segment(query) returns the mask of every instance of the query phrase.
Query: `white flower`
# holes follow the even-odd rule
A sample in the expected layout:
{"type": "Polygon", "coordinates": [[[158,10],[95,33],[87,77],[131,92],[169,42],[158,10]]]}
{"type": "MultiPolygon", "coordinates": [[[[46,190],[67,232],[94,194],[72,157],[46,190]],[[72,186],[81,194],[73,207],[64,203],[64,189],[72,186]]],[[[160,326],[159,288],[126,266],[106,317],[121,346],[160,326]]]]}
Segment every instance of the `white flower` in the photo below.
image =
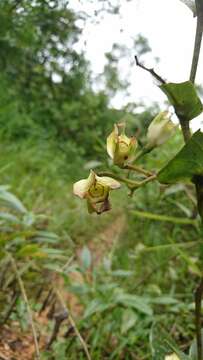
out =
{"type": "Polygon", "coordinates": [[[90,213],[95,212],[100,215],[102,212],[110,210],[110,204],[108,199],[110,190],[118,189],[120,186],[119,182],[109,177],[101,177],[97,175],[91,170],[88,179],[83,179],[77,182],[73,186],[73,193],[83,199],[87,199],[88,210],[90,213]]]}
{"type": "Polygon", "coordinates": [[[133,160],[135,151],[137,147],[137,141],[135,137],[128,138],[125,134],[125,126],[124,122],[119,124],[115,124],[113,132],[108,136],[107,141],[107,151],[109,155],[113,160],[114,164],[123,167],[128,163],[133,160]]]}
{"type": "Polygon", "coordinates": [[[166,110],[165,112],[161,112],[155,117],[151,123],[148,128],[147,137],[147,142],[146,149],[150,150],[154,148],[155,147],[162,145],[164,143],[170,138],[177,126],[171,121],[169,114],[166,110]]]}

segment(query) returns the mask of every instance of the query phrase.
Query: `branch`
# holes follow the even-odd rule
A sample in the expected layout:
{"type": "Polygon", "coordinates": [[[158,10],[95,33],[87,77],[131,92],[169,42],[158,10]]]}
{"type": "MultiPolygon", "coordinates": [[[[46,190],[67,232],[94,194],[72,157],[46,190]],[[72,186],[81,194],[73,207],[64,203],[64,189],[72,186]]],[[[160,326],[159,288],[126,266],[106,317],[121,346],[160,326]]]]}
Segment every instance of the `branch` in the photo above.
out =
{"type": "Polygon", "coordinates": [[[203,31],[203,9],[202,0],[196,0],[197,17],[197,21],[195,39],[194,48],[192,62],[190,76],[190,81],[194,83],[196,75],[199,58],[201,46],[203,31]]]}
{"type": "Polygon", "coordinates": [[[144,65],[140,63],[137,56],[135,54],[135,57],[136,65],[143,69],[144,70],[148,72],[162,84],[165,84],[166,82],[162,77],[155,72],[153,68],[148,68],[144,66],[144,65]]]}
{"type": "Polygon", "coordinates": [[[134,171],[142,174],[148,177],[149,176],[155,175],[152,172],[142,168],[136,165],[134,165],[128,164],[130,165],[126,165],[125,168],[126,169],[134,171]]]}
{"type": "Polygon", "coordinates": [[[63,311],[55,316],[55,323],[53,331],[50,339],[46,347],[47,350],[49,350],[52,344],[57,338],[62,322],[68,318],[68,313],[66,309],[63,309],[63,311]]]}

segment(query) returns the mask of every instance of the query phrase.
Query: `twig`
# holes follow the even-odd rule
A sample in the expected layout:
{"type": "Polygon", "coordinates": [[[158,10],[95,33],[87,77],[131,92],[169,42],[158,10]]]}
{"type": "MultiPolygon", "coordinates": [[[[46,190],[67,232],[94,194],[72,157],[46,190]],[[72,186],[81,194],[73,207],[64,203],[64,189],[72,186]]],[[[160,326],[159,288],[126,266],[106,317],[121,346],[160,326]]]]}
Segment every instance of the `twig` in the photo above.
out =
{"type": "Polygon", "coordinates": [[[198,63],[199,61],[199,57],[201,46],[203,30],[203,9],[202,0],[196,0],[197,17],[197,21],[195,39],[194,48],[192,62],[190,74],[190,81],[194,83],[196,75],[198,63]]]}
{"type": "Polygon", "coordinates": [[[134,165],[128,164],[130,165],[126,165],[125,168],[126,169],[132,170],[142,174],[148,177],[149,176],[155,175],[152,172],[142,168],[136,165],[134,165]]]}
{"type": "Polygon", "coordinates": [[[139,186],[142,186],[149,182],[156,180],[157,176],[158,175],[154,174],[150,176],[145,179],[139,183],[139,186]]]}
{"type": "Polygon", "coordinates": [[[67,311],[69,315],[69,320],[71,325],[74,329],[75,333],[77,336],[83,348],[88,360],[91,360],[91,357],[89,352],[88,349],[87,345],[82,337],[70,312],[61,295],[58,289],[54,288],[54,290],[61,304],[65,311],[67,311]]]}
{"type": "Polygon", "coordinates": [[[64,310],[55,316],[55,323],[53,331],[50,339],[46,347],[46,348],[48,351],[52,344],[57,338],[58,332],[59,334],[60,327],[63,321],[68,318],[68,313],[66,309],[64,310]]]}
{"type": "Polygon", "coordinates": [[[197,349],[197,352],[198,356],[197,360],[202,360],[202,347],[201,328],[201,305],[203,290],[203,278],[202,278],[200,283],[197,288],[195,294],[195,312],[196,330],[197,349]]]}
{"type": "Polygon", "coordinates": [[[145,70],[148,72],[162,84],[165,84],[166,82],[162,77],[155,72],[153,68],[148,68],[144,66],[144,65],[140,63],[137,56],[135,54],[135,57],[136,65],[145,70]]]}
{"type": "Polygon", "coordinates": [[[56,300],[54,297],[49,311],[48,312],[47,317],[48,319],[52,319],[54,316],[56,305],[56,300]]]}
{"type": "Polygon", "coordinates": [[[25,289],[24,284],[21,277],[19,272],[15,261],[11,254],[10,253],[10,258],[12,266],[16,276],[24,301],[26,305],[29,319],[32,331],[35,348],[36,355],[37,359],[41,360],[40,359],[39,345],[38,344],[37,335],[33,319],[32,313],[27,296],[25,289]]]}
{"type": "Polygon", "coordinates": [[[53,289],[50,289],[45,299],[39,312],[40,315],[45,309],[49,303],[51,298],[52,298],[53,294],[53,289]]]}

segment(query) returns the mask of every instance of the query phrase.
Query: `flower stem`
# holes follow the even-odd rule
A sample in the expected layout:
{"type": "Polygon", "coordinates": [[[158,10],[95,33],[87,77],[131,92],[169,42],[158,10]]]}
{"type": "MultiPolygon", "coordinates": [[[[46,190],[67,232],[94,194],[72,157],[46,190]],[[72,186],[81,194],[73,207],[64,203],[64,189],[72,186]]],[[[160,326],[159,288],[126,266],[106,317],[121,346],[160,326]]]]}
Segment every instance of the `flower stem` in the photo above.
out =
{"type": "Polygon", "coordinates": [[[140,173],[143,174],[148,177],[149,176],[155,175],[153,173],[136,165],[129,165],[131,164],[127,165],[126,164],[125,169],[126,169],[135,171],[140,173]]]}

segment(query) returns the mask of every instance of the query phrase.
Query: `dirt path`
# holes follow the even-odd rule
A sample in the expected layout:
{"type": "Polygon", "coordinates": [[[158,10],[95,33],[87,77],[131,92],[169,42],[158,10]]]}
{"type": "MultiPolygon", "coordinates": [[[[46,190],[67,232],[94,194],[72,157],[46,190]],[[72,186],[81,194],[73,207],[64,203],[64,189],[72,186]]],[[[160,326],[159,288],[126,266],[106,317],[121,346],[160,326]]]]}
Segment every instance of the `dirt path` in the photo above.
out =
{"type": "MultiPolygon", "coordinates": [[[[125,228],[126,224],[126,220],[125,215],[122,214],[117,217],[114,222],[110,224],[100,233],[88,242],[87,246],[91,252],[92,258],[92,264],[91,269],[87,272],[89,272],[88,277],[91,282],[91,272],[94,267],[99,266],[105,255],[110,253],[115,246],[118,240],[125,228]]],[[[69,305],[70,310],[74,317],[82,316],[81,315],[83,311],[83,308],[78,299],[74,294],[68,293],[65,291],[63,291],[63,282],[61,278],[60,288],[63,292],[63,296],[69,305]]],[[[85,283],[82,275],[80,271],[76,271],[69,274],[70,278],[73,283],[80,284],[85,283]]],[[[81,263],[81,255],[83,248],[79,248],[77,252],[77,262],[81,263]]]]}
{"type": "MultiPolygon", "coordinates": [[[[34,359],[35,350],[31,333],[26,334],[22,334],[17,323],[12,322],[12,326],[3,326],[0,333],[0,360],[30,360],[34,359]]],[[[104,230],[88,242],[87,246],[91,252],[92,258],[92,267],[87,271],[89,272],[88,276],[91,282],[91,272],[93,268],[101,263],[106,254],[108,254],[114,248],[126,225],[126,217],[122,214],[115,218],[114,222],[110,223],[104,230]]],[[[57,281],[57,287],[59,288],[65,302],[67,303],[71,313],[76,320],[81,316],[84,310],[76,295],[69,293],[64,289],[64,285],[62,277],[59,277],[54,280],[57,281]]],[[[36,323],[39,328],[47,323],[48,323],[47,314],[51,305],[41,315],[35,314],[36,323]]],[[[71,281],[74,283],[84,283],[84,279],[80,271],[75,271],[70,274],[71,281]]],[[[44,346],[47,341],[47,336],[41,336],[39,343],[40,348],[44,348],[44,346]]],[[[77,249],[77,257],[76,261],[80,263],[82,248],[77,249]]]]}

